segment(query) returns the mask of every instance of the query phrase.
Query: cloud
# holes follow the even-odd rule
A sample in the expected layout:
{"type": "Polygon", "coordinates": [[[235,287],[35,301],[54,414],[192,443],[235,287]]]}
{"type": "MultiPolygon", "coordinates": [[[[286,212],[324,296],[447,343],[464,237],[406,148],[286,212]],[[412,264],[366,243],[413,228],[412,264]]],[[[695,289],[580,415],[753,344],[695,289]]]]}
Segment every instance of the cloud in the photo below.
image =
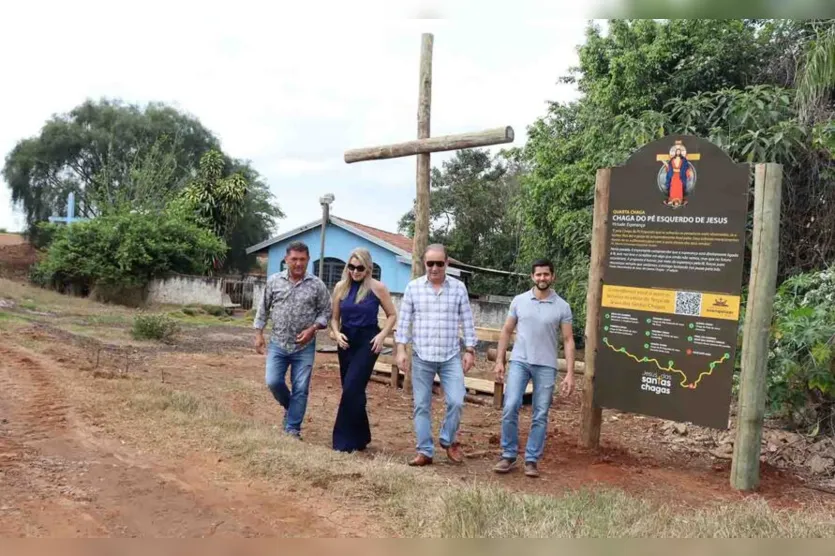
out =
{"type": "MultiPolygon", "coordinates": [[[[546,101],[572,98],[577,93],[556,81],[576,62],[576,45],[582,42],[585,24],[579,3],[522,1],[513,5],[470,1],[390,1],[277,3],[273,5],[240,1],[230,11],[226,4],[163,2],[155,0],[138,4],[80,1],[73,3],[18,2],[0,9],[0,20],[16,22],[0,33],[0,52],[4,53],[4,75],[14,77],[12,86],[0,88],[0,150],[5,156],[21,138],[35,135],[51,114],[66,112],[88,98],[119,97],[128,102],[164,101],[196,116],[218,136],[229,155],[249,161],[262,174],[288,217],[280,222],[280,230],[288,230],[320,216],[319,197],[327,192],[335,193],[334,214],[393,231],[401,215],[413,206],[416,161],[412,158],[345,164],[342,156],[347,149],[415,139],[421,32],[434,32],[431,134],[438,135],[512,125],[516,133],[515,147],[524,144],[527,126],[546,111],[546,101]],[[416,17],[447,17],[452,19],[408,19],[416,17]]],[[[24,221],[11,213],[8,187],[0,184],[0,227],[18,229],[24,221]]],[[[432,155],[435,166],[452,156],[451,152],[432,155]]]]}

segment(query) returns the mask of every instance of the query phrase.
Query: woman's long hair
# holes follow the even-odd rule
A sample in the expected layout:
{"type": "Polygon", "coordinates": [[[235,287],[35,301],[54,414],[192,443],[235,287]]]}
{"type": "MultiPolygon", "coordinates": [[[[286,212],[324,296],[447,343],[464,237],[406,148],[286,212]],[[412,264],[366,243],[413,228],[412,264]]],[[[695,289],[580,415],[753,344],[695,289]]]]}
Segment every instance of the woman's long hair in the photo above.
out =
{"type": "MultiPolygon", "coordinates": [[[[359,286],[356,297],[355,302],[360,303],[371,289],[371,285],[373,264],[370,252],[366,248],[358,247],[352,251],[348,259],[349,264],[355,257],[366,270],[366,274],[359,286]]],[[[341,280],[334,286],[334,295],[337,300],[341,300],[346,296],[350,289],[353,280],[346,264],[343,270],[341,280]]]]}

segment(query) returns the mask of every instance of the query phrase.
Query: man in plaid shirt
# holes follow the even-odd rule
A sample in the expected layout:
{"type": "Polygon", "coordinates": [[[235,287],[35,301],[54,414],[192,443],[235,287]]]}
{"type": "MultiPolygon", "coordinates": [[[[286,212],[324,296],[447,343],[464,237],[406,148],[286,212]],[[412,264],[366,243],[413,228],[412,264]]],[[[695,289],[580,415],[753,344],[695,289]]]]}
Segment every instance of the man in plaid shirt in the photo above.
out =
{"type": "Polygon", "coordinates": [[[413,467],[432,464],[434,450],[431,421],[431,406],[434,377],[438,373],[445,396],[446,412],[440,432],[440,443],[451,461],[460,463],[463,458],[456,438],[465,395],[464,374],[473,367],[476,341],[475,329],[467,289],[461,281],[446,275],[448,258],[444,245],[434,244],[427,247],[424,256],[426,274],[411,281],[404,290],[395,337],[397,344],[397,366],[406,373],[408,364],[405,345],[411,341],[413,349],[412,376],[414,407],[414,423],[417,440],[417,456],[410,463],[413,467]],[[460,351],[459,330],[463,326],[465,351],[462,362],[460,351]]]}

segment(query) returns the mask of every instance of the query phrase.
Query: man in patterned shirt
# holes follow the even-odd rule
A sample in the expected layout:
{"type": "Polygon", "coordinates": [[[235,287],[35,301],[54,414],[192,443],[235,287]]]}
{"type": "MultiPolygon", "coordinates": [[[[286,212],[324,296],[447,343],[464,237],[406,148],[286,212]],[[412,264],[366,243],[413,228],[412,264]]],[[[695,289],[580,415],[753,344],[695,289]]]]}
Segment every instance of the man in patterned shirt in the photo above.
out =
{"type": "Polygon", "coordinates": [[[449,258],[443,245],[429,245],[424,253],[425,275],[411,281],[405,289],[400,308],[400,316],[396,331],[397,353],[397,366],[406,373],[408,368],[406,345],[411,341],[413,349],[412,376],[414,407],[414,425],[417,438],[417,455],[409,464],[413,466],[424,466],[432,463],[434,450],[431,421],[431,406],[434,377],[438,373],[445,396],[446,411],[439,439],[450,460],[459,464],[462,460],[461,449],[455,439],[458,429],[465,395],[464,374],[473,367],[476,341],[474,324],[466,286],[460,281],[445,274],[449,258]],[[462,326],[466,351],[461,362],[459,332],[462,326]]]}
{"type": "Polygon", "coordinates": [[[268,279],[263,296],[254,320],[256,332],[255,347],[258,354],[267,353],[266,368],[266,383],[276,400],[285,410],[284,431],[299,438],[307,404],[309,386],[315,354],[315,338],[317,330],[326,328],[331,316],[331,300],[326,286],[319,278],[307,272],[309,257],[308,247],[303,242],[293,242],[287,248],[285,257],[286,269],[268,279]],[[272,319],[273,326],[268,347],[265,341],[263,330],[268,319],[272,319]],[[289,366],[291,370],[292,392],[286,386],[286,373],[289,366]]]}

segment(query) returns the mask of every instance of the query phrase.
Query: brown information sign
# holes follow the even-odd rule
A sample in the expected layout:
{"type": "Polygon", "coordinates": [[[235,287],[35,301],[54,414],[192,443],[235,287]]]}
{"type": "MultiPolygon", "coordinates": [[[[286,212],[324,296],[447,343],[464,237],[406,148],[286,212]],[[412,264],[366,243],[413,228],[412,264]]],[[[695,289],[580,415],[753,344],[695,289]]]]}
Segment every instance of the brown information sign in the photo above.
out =
{"type": "Polygon", "coordinates": [[[595,402],[600,406],[722,429],[727,429],[738,329],[745,235],[748,210],[749,169],[747,164],[738,164],[711,142],[692,136],[667,136],[640,149],[621,167],[614,167],[611,174],[607,238],[596,357],[595,402]]]}

